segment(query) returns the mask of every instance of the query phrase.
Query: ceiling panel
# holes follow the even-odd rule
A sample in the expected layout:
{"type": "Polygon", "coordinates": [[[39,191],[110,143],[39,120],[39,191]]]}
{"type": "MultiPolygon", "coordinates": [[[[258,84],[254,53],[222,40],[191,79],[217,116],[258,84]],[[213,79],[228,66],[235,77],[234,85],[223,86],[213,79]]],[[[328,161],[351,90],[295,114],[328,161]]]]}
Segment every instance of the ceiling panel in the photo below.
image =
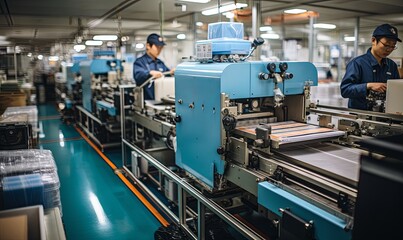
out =
{"type": "MultiPolygon", "coordinates": [[[[66,0],[0,0],[0,36],[7,36],[9,41],[16,44],[53,44],[59,41],[74,41],[74,36],[79,33],[89,37],[95,34],[117,34],[119,23],[117,16],[121,18],[121,34],[133,37],[130,39],[144,39],[150,32],[160,32],[160,16],[164,19],[163,34],[169,39],[174,39],[177,33],[192,31],[193,25],[189,25],[194,21],[202,21],[206,23],[219,21],[218,15],[204,16],[200,14],[201,10],[217,6],[217,0],[212,0],[206,4],[189,3],[178,0],[66,0]],[[182,12],[180,5],[186,4],[186,11],[182,12]],[[175,19],[181,26],[179,27],[172,24],[175,19]],[[95,20],[99,20],[99,24],[89,25],[95,20]],[[161,5],[164,13],[158,12],[161,5]]],[[[354,29],[358,17],[360,17],[361,36],[368,36],[375,26],[385,22],[393,23],[403,32],[403,0],[368,1],[356,0],[321,0],[317,1],[309,0],[260,0],[262,20],[271,17],[277,17],[283,14],[283,10],[296,7],[318,12],[320,17],[315,21],[337,24],[337,29],[332,32],[321,30],[322,33],[337,35],[345,33],[351,33],[354,29]]],[[[286,29],[286,38],[304,38],[307,34],[308,18],[296,21],[286,21],[284,25],[286,29]]],[[[252,25],[251,18],[244,20],[245,29],[250,33],[252,25]]],[[[273,26],[276,31],[281,32],[281,25],[273,26]]],[[[221,0],[222,5],[232,2],[231,0],[221,0]]],[[[253,2],[249,0],[239,0],[237,1],[253,2]]],[[[229,21],[224,17],[220,17],[224,21],[229,21]]]]}

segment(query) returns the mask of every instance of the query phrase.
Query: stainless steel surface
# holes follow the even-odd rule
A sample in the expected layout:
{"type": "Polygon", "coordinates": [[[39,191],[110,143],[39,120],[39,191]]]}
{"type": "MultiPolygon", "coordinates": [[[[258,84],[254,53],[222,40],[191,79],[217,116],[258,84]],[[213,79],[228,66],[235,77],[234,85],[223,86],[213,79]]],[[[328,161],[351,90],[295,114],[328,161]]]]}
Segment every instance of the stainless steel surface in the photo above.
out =
{"type": "MultiPolygon", "coordinates": [[[[362,116],[369,116],[399,121],[403,121],[403,115],[384,113],[369,111],[354,109],[345,108],[332,106],[322,105],[317,105],[317,109],[309,109],[309,111],[316,112],[322,111],[336,110],[340,112],[348,114],[355,117],[355,119],[360,118],[360,114],[362,116]]],[[[344,116],[346,115],[342,115],[340,116],[344,116]]]]}
{"type": "Polygon", "coordinates": [[[244,167],[234,164],[230,164],[226,173],[226,179],[230,181],[243,189],[256,196],[257,196],[258,182],[263,180],[266,176],[260,174],[256,171],[250,170],[244,167]]]}
{"type": "Polygon", "coordinates": [[[166,122],[160,121],[156,119],[151,119],[153,118],[144,115],[137,112],[136,111],[133,115],[133,121],[137,124],[139,124],[156,133],[163,136],[166,136],[171,127],[173,127],[173,125],[166,122]]]}
{"type": "Polygon", "coordinates": [[[349,184],[353,183],[354,185],[358,182],[359,164],[359,159],[361,150],[353,148],[349,148],[329,143],[317,143],[310,145],[304,145],[294,146],[283,149],[275,150],[276,153],[286,158],[290,162],[300,166],[302,166],[334,179],[340,180],[349,184]]]}
{"type": "MultiPolygon", "coordinates": [[[[146,153],[136,146],[135,146],[128,142],[124,139],[122,139],[122,142],[131,149],[135,151],[142,157],[148,161],[166,176],[174,181],[178,184],[180,195],[182,190],[183,191],[197,199],[202,204],[211,211],[239,232],[244,236],[249,239],[265,239],[262,237],[236,218],[223,209],[216,203],[210,200],[201,194],[201,192],[196,189],[173,172],[168,168],[146,153]]],[[[180,214],[179,218],[179,222],[183,224],[183,218],[180,218],[185,214],[180,214]]],[[[179,202],[181,202],[181,197],[183,201],[183,195],[179,197],[179,202]]]]}
{"type": "Polygon", "coordinates": [[[198,220],[198,239],[205,239],[205,206],[198,201],[198,220]]]}
{"type": "Polygon", "coordinates": [[[239,139],[231,137],[229,148],[229,158],[233,161],[237,162],[242,165],[247,166],[249,161],[249,151],[247,146],[247,142],[242,139],[239,139]]]}

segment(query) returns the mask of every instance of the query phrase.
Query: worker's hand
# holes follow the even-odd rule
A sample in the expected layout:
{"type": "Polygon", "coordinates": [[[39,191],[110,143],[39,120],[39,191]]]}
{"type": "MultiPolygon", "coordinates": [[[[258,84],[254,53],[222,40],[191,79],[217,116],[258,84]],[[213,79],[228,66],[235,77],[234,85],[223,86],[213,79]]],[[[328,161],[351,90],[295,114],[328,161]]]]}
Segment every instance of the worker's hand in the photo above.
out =
{"type": "Polygon", "coordinates": [[[163,77],[163,76],[162,72],[153,70],[152,70],[148,73],[155,79],[159,78],[163,77]]]}
{"type": "Polygon", "coordinates": [[[386,83],[372,82],[371,83],[367,83],[367,89],[370,90],[377,92],[386,92],[386,83]]]}
{"type": "Polygon", "coordinates": [[[170,70],[170,73],[173,77],[175,70],[175,68],[174,68],[170,70]]]}

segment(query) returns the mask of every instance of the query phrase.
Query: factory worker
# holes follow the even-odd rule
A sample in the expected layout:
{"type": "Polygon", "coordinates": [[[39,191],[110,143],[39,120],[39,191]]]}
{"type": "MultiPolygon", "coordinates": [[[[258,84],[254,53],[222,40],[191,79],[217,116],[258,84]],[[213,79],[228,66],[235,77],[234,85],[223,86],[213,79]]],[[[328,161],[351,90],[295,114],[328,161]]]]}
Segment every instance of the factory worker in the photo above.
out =
{"type": "Polygon", "coordinates": [[[372,110],[372,107],[369,103],[366,97],[372,91],[375,93],[386,93],[386,82],[390,79],[400,79],[397,64],[387,57],[397,48],[397,42],[402,42],[398,37],[398,32],[397,28],[388,24],[383,24],[375,28],[371,39],[372,47],[368,49],[366,54],[356,57],[349,62],[346,68],[346,72],[340,85],[341,95],[345,98],[349,98],[348,107],[351,108],[365,110],[372,110]]]}
{"type": "MultiPolygon", "coordinates": [[[[135,61],[133,70],[134,74],[134,78],[136,82],[137,86],[139,86],[145,82],[148,79],[152,77],[156,79],[162,77],[164,72],[168,72],[169,71],[172,76],[174,73],[174,69],[170,69],[166,66],[162,60],[158,59],[158,57],[162,50],[165,44],[165,43],[160,35],[153,33],[147,37],[146,49],[146,53],[135,61]]],[[[155,100],[154,84],[150,85],[152,86],[146,85],[144,88],[144,100],[155,100]]]]}

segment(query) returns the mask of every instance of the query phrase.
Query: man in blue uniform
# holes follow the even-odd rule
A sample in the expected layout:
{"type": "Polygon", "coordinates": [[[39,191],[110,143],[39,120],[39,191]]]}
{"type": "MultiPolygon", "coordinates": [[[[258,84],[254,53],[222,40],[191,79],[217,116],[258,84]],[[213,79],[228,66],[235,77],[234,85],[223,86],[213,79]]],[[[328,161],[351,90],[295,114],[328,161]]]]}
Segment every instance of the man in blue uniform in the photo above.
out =
{"type": "MultiPolygon", "coordinates": [[[[157,34],[153,33],[147,37],[146,50],[146,54],[135,60],[133,70],[134,74],[134,78],[136,82],[137,86],[139,86],[142,84],[148,79],[152,77],[155,79],[162,77],[164,72],[170,71],[170,75],[174,75],[174,69],[170,70],[158,57],[162,50],[164,45],[166,45],[161,36],[157,34]]],[[[144,87],[144,100],[155,100],[154,84],[153,83],[151,87],[147,86],[144,87]]]]}
{"type": "Polygon", "coordinates": [[[344,98],[349,98],[348,107],[351,108],[365,110],[373,110],[366,98],[368,93],[372,91],[376,93],[386,93],[386,82],[390,79],[400,79],[396,63],[387,57],[393,50],[397,49],[396,43],[402,41],[398,37],[398,32],[396,28],[388,24],[382,24],[375,29],[371,40],[372,44],[372,47],[368,49],[366,54],[357,57],[353,59],[348,63],[344,77],[340,86],[341,94],[344,98]]]}

